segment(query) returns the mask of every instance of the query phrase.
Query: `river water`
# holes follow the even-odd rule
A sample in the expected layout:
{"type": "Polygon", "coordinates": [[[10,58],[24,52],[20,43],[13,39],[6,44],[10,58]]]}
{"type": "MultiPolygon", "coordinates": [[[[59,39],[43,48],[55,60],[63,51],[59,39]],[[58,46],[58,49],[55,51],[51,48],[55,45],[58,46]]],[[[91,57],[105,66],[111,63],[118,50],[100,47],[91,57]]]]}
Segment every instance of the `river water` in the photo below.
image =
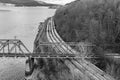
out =
{"type": "Polygon", "coordinates": [[[27,47],[27,49],[28,47],[31,52],[33,48],[33,42],[35,38],[37,31],[39,23],[40,22],[45,20],[46,18],[51,16],[54,15],[55,11],[55,9],[49,9],[46,7],[0,7],[0,39],[2,38],[6,38],[10,39],[15,37],[13,36],[17,36],[17,38],[23,41],[23,42],[27,47]]]}
{"type": "MultiPolygon", "coordinates": [[[[48,17],[53,16],[55,12],[55,9],[49,9],[46,7],[1,7],[0,5],[0,39],[9,39],[14,38],[14,36],[18,37],[16,38],[22,40],[23,42],[30,51],[34,50],[33,49],[33,43],[38,30],[38,28],[39,22],[43,21],[48,17]]],[[[21,80],[24,76],[25,64],[25,60],[27,59],[17,58],[19,59],[12,58],[14,59],[10,58],[0,58],[0,80],[21,80]]]]}

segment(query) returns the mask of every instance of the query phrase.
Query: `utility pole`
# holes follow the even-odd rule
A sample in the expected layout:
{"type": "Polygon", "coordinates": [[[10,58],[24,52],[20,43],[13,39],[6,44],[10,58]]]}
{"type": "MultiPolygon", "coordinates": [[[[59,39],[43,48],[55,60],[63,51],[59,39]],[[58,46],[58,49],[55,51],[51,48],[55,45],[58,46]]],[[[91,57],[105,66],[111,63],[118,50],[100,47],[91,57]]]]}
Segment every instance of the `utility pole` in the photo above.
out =
{"type": "MultiPolygon", "coordinates": [[[[16,47],[17,43],[15,46],[15,53],[17,53],[17,48],[16,47]]],[[[15,41],[17,37],[18,36],[14,36],[15,41]]]]}

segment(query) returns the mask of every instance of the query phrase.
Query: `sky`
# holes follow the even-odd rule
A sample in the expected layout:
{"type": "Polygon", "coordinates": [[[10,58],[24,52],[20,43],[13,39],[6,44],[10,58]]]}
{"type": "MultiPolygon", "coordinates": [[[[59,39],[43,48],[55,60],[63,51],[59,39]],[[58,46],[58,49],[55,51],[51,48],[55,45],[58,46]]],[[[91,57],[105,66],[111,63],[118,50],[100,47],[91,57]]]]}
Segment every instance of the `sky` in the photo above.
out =
{"type": "Polygon", "coordinates": [[[73,1],[76,1],[74,0],[35,0],[38,1],[42,1],[55,4],[60,4],[65,5],[63,4],[69,3],[73,1]]]}

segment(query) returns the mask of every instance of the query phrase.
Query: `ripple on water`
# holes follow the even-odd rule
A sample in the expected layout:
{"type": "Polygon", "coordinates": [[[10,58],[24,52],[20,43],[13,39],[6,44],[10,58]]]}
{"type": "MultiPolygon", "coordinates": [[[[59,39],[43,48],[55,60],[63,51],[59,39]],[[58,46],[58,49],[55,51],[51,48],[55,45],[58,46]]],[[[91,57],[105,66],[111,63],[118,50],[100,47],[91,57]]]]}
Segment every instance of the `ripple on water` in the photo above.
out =
{"type": "Polygon", "coordinates": [[[24,75],[25,73],[24,74],[25,70],[25,59],[20,58],[16,59],[18,58],[11,59],[13,58],[0,58],[0,80],[21,80],[22,79],[23,80],[24,75]]]}

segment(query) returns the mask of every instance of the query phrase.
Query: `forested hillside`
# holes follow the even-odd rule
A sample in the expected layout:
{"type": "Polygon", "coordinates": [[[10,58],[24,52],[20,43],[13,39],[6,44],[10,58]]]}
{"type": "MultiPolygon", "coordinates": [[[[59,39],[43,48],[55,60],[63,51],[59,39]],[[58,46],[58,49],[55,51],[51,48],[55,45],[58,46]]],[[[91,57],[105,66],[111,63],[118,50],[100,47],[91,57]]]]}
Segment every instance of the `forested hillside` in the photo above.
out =
{"type": "Polygon", "coordinates": [[[99,67],[101,69],[113,76],[118,80],[120,80],[120,60],[118,59],[108,58],[104,56],[107,54],[116,54],[114,53],[120,54],[120,0],[77,0],[62,7],[57,10],[55,15],[54,18],[56,28],[61,37],[67,42],[85,42],[93,44],[95,46],[88,46],[92,48],[92,52],[95,56],[99,56],[99,58],[95,59],[97,63],[95,65],[99,67]]]}
{"type": "Polygon", "coordinates": [[[17,6],[54,6],[56,4],[51,4],[40,1],[38,2],[34,0],[0,0],[1,3],[11,3],[16,5],[17,6]]]}

